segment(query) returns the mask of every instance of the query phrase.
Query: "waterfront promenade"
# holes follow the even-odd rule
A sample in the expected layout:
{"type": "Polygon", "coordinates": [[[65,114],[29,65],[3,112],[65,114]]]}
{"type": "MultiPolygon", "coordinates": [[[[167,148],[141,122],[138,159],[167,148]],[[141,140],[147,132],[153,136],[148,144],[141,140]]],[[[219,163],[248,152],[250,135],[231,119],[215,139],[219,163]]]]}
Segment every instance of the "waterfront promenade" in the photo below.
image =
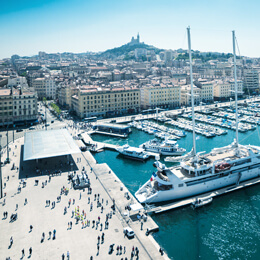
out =
{"type": "MultiPolygon", "coordinates": [[[[111,259],[169,259],[165,253],[162,257],[159,251],[159,247],[151,235],[145,236],[146,229],[154,229],[156,225],[151,218],[142,224],[142,230],[140,220],[133,220],[125,214],[125,206],[129,205],[129,201],[135,202],[133,197],[129,200],[123,196],[127,189],[106,164],[98,164],[89,152],[73,155],[74,163],[66,166],[66,158],[54,158],[44,159],[39,162],[36,173],[35,162],[23,163],[20,157],[24,138],[20,138],[10,145],[10,157],[11,163],[2,167],[3,182],[6,186],[2,191],[7,194],[0,201],[0,228],[1,232],[0,241],[0,253],[1,259],[19,259],[23,258],[40,259],[62,259],[62,254],[66,260],[69,253],[69,259],[111,259]],[[84,191],[71,189],[71,184],[67,181],[68,172],[72,170],[80,172],[84,166],[91,181],[92,194],[88,194],[88,188],[84,191]],[[129,239],[123,235],[123,227],[130,225],[137,235],[134,239],[129,239]],[[81,220],[77,223],[73,213],[79,208],[80,215],[84,209],[83,224],[81,220]],[[70,190],[67,195],[60,193],[62,186],[70,190]],[[17,220],[10,222],[11,213],[17,213],[17,220]],[[49,173],[53,173],[61,169],[61,174],[56,174],[49,180],[49,173]],[[112,254],[108,254],[110,244],[114,244],[114,250],[112,254]],[[115,215],[111,208],[115,199],[115,215]],[[97,207],[98,193],[101,206],[97,207]],[[134,246],[134,257],[130,258],[134,246]],[[4,212],[8,212],[7,218],[4,217],[4,212]],[[109,227],[105,229],[106,219],[109,227]],[[11,236],[14,243],[10,246],[11,236]],[[65,206],[68,212],[63,214],[65,206]],[[104,233],[104,240],[102,244],[102,233],[104,233]],[[27,184],[23,187],[22,179],[27,184]],[[50,200],[50,207],[45,201],[50,200]],[[29,248],[33,249],[30,257],[29,248]],[[60,202],[56,199],[61,196],[60,202]],[[14,163],[15,169],[11,170],[14,163]],[[30,224],[33,228],[30,232],[30,224]],[[52,238],[55,231],[55,239],[52,238]],[[21,250],[24,250],[24,258],[21,250]],[[17,191],[20,186],[21,192],[17,191]],[[39,181],[37,186],[35,180],[39,181]],[[43,233],[45,237],[42,241],[43,233]],[[72,222],[72,228],[69,227],[72,222]]],[[[4,153],[3,158],[7,157],[4,153]]]]}

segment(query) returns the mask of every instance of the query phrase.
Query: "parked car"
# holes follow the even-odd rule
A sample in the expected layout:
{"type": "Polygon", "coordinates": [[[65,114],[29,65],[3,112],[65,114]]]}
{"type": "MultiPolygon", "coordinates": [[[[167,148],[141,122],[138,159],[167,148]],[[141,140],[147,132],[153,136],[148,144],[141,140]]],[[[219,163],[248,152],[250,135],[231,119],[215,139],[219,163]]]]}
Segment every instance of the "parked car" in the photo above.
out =
{"type": "Polygon", "coordinates": [[[134,238],[135,234],[133,230],[129,227],[125,227],[123,230],[124,234],[129,238],[134,238]]]}
{"type": "Polygon", "coordinates": [[[36,128],[34,127],[29,127],[29,130],[34,130],[36,128]]]}
{"type": "Polygon", "coordinates": [[[24,130],[22,129],[17,129],[16,132],[22,132],[24,130]]]}
{"type": "Polygon", "coordinates": [[[52,120],[51,123],[54,123],[54,120],[52,120]]]}

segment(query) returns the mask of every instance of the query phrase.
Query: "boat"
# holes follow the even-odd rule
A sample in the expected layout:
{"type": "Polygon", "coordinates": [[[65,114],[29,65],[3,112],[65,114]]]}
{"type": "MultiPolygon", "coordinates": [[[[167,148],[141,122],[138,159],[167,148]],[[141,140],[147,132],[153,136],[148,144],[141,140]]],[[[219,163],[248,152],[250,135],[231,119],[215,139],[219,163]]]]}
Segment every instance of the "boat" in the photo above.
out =
{"type": "MultiPolygon", "coordinates": [[[[230,145],[223,147],[215,148],[207,154],[204,152],[196,152],[195,120],[194,113],[194,100],[193,87],[192,66],[190,40],[190,29],[188,28],[189,53],[190,67],[191,97],[192,106],[193,146],[192,150],[188,154],[183,156],[177,165],[171,167],[167,167],[163,163],[156,161],[153,165],[157,170],[146,183],[139,188],[135,195],[140,203],[154,203],[166,201],[180,200],[188,197],[197,196],[201,194],[224,188],[236,187],[241,182],[247,181],[255,178],[260,177],[260,147],[253,145],[241,145],[238,141],[238,125],[237,92],[235,41],[235,33],[233,30],[233,47],[234,69],[235,86],[236,138],[230,145]]],[[[177,161],[177,157],[166,157],[164,161],[177,161]]]]}
{"type": "Polygon", "coordinates": [[[193,202],[192,203],[192,207],[194,208],[198,208],[206,205],[211,203],[213,199],[212,197],[207,197],[205,198],[198,198],[193,202]]]}
{"type": "Polygon", "coordinates": [[[161,155],[170,155],[175,156],[182,155],[187,151],[183,148],[180,148],[177,143],[176,141],[170,140],[164,139],[166,140],[161,141],[157,139],[153,139],[151,140],[146,142],[140,145],[139,147],[147,151],[158,153],[161,155]]]}
{"type": "Polygon", "coordinates": [[[127,144],[124,145],[116,148],[116,149],[119,153],[125,157],[132,159],[139,160],[143,161],[149,158],[150,156],[149,154],[144,151],[144,149],[133,147],[131,147],[127,144]]]}

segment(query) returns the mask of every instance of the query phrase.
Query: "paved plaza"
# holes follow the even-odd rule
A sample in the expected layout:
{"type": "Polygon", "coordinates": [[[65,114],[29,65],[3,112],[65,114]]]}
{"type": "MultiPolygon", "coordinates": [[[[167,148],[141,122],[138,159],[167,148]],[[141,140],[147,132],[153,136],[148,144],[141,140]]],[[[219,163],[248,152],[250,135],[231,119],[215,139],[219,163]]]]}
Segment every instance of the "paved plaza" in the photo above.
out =
{"type": "MultiPolygon", "coordinates": [[[[89,152],[77,154],[69,157],[63,156],[39,160],[39,162],[33,161],[23,162],[21,158],[23,150],[23,137],[10,144],[10,157],[11,163],[2,167],[2,179],[6,186],[2,192],[7,194],[0,201],[0,259],[20,259],[24,258],[39,259],[63,259],[62,254],[67,259],[67,253],[71,259],[168,259],[165,253],[162,257],[159,251],[159,247],[151,235],[145,236],[145,230],[141,230],[139,222],[128,222],[137,234],[135,238],[129,239],[123,235],[123,228],[128,224],[122,215],[122,211],[127,203],[127,199],[120,199],[122,195],[114,190],[108,190],[104,181],[112,182],[112,178],[117,178],[113,173],[111,174],[107,165],[98,165],[89,152]],[[71,170],[80,172],[84,166],[90,179],[92,191],[90,195],[88,188],[84,190],[73,190],[68,179],[68,174],[71,170]],[[75,210],[83,219],[77,222],[75,216],[75,210]],[[11,214],[17,214],[17,220],[10,222],[11,214]],[[114,252],[109,255],[109,246],[114,243],[114,252]],[[116,209],[114,215],[111,209],[115,198],[116,209]],[[64,186],[68,191],[67,195],[60,193],[64,186]],[[4,212],[8,212],[7,218],[4,217],[4,212]],[[14,242],[10,245],[10,237],[14,242]],[[28,254],[32,247],[32,255],[28,254]],[[53,239],[53,230],[55,234],[55,239],[53,239]],[[63,212],[66,206],[67,213],[63,212]],[[62,200],[57,200],[60,195],[62,200]],[[50,205],[46,204],[49,199],[50,205]],[[24,257],[21,251],[24,250],[24,257]],[[108,225],[104,224],[107,220],[108,225]],[[29,226],[33,227],[31,231],[29,226]],[[100,205],[97,207],[99,201],[100,205]]],[[[115,190],[125,188],[118,178],[115,190]]],[[[6,155],[6,151],[2,156],[2,162],[6,155]]]]}

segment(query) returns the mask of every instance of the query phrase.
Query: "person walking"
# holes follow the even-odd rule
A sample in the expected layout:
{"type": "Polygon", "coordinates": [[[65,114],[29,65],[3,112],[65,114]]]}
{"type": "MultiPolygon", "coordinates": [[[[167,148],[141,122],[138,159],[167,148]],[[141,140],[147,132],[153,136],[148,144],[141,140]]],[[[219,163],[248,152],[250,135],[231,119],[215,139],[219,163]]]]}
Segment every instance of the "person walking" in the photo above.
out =
{"type": "Polygon", "coordinates": [[[29,256],[33,255],[32,254],[32,247],[30,247],[29,250],[29,256]]]}
{"type": "Polygon", "coordinates": [[[11,237],[10,240],[10,248],[12,246],[13,242],[13,237],[11,237]]]}
{"type": "Polygon", "coordinates": [[[70,258],[70,254],[68,250],[67,252],[67,260],[71,259],[70,258]]]}
{"type": "Polygon", "coordinates": [[[25,253],[24,254],[24,249],[22,249],[22,259],[24,257],[25,253]]]}

